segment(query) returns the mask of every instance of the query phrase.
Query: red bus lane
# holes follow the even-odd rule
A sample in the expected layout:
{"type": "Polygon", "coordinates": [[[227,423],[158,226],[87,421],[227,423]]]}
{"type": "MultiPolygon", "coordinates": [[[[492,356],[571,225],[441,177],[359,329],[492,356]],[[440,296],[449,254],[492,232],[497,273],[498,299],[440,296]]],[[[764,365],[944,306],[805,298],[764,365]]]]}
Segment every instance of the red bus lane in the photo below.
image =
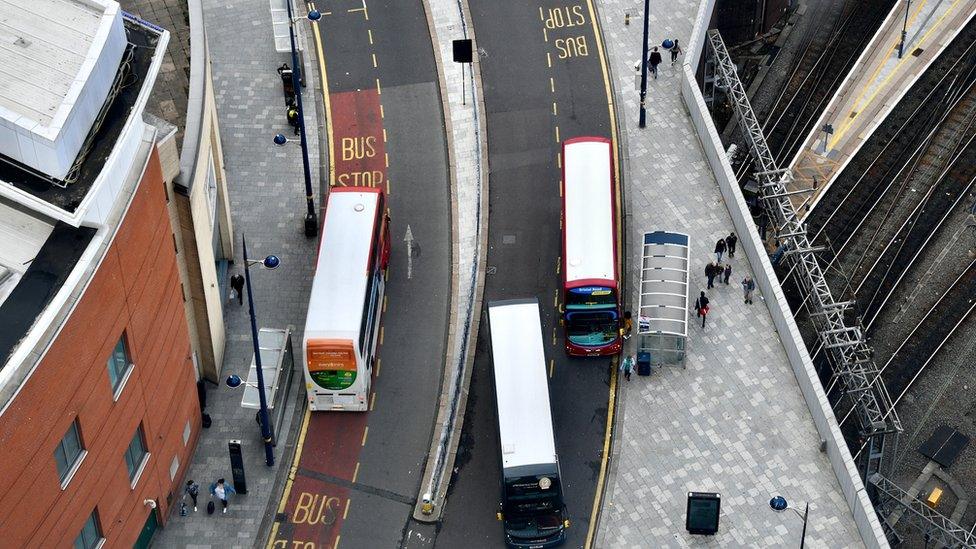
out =
{"type": "MultiPolygon", "coordinates": [[[[310,415],[302,443],[296,451],[294,477],[289,488],[283,515],[276,517],[277,528],[273,531],[271,547],[283,549],[331,549],[337,545],[351,490],[358,475],[360,453],[367,440],[368,412],[315,412],[310,415]]],[[[387,171],[388,160],[385,148],[382,107],[376,89],[330,94],[332,119],[332,142],[334,178],[331,184],[341,186],[383,186],[388,193],[387,171]]],[[[379,363],[373,372],[373,388],[380,370],[379,363]]]]}
{"type": "Polygon", "coordinates": [[[383,186],[388,193],[386,170],[388,166],[383,127],[383,112],[378,91],[374,89],[330,94],[333,120],[333,164],[335,172],[334,185],[349,186],[383,186]]]}

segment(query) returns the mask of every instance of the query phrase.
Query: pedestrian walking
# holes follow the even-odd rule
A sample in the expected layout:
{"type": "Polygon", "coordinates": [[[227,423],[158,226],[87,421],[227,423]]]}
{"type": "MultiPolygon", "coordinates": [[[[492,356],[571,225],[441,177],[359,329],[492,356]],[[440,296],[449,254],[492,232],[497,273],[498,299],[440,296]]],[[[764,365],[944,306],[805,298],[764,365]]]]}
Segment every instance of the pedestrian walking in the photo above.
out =
{"type": "Polygon", "coordinates": [[[728,254],[730,258],[734,257],[735,252],[737,243],[737,237],[733,231],[730,235],[725,238],[728,254]]]}
{"type": "Polygon", "coordinates": [[[227,513],[228,499],[230,495],[236,493],[236,490],[230,485],[225,483],[225,478],[220,478],[210,486],[210,494],[220,500],[222,507],[222,513],[227,513]]]}
{"type": "Polygon", "coordinates": [[[675,65],[678,58],[682,51],[678,44],[678,40],[676,37],[673,41],[673,45],[670,51],[671,55],[671,66],[675,65]]]}
{"type": "Polygon", "coordinates": [[[237,298],[239,305],[243,305],[243,290],[245,283],[245,279],[243,275],[239,274],[234,274],[230,280],[230,284],[232,291],[231,299],[237,298]]]}
{"type": "Polygon", "coordinates": [[[702,328],[706,327],[705,326],[706,318],[709,311],[709,301],[705,294],[705,292],[701,290],[700,294],[700,298],[696,299],[695,306],[697,312],[697,316],[702,317],[702,328]]]}
{"type": "Polygon", "coordinates": [[[714,282],[714,278],[720,274],[720,268],[713,262],[711,262],[706,265],[705,270],[705,275],[707,279],[707,289],[710,289],[714,287],[713,280],[714,282]]]}
{"type": "Polygon", "coordinates": [[[632,326],[632,315],[631,311],[625,311],[623,319],[623,330],[624,332],[623,337],[625,340],[631,338],[632,326]]]}
{"type": "Polygon", "coordinates": [[[715,246],[714,250],[716,257],[716,262],[721,263],[723,255],[727,248],[727,246],[724,238],[720,238],[717,242],[715,246]]]}
{"type": "Polygon", "coordinates": [[[755,283],[753,279],[747,275],[742,281],[742,285],[744,294],[744,302],[747,304],[753,304],[752,295],[755,289],[755,283]]]}
{"type": "Polygon", "coordinates": [[[630,381],[635,362],[635,357],[632,355],[625,357],[621,363],[620,370],[623,373],[626,380],[630,381]]]}
{"type": "Polygon", "coordinates": [[[195,483],[192,479],[188,480],[185,486],[185,495],[189,495],[192,501],[193,505],[193,511],[196,512],[197,511],[199,488],[199,484],[195,483]]]}
{"type": "Polygon", "coordinates": [[[724,270],[723,282],[727,285],[729,285],[729,280],[732,272],[732,268],[730,263],[727,263],[724,270]]]}
{"type": "Polygon", "coordinates": [[[649,60],[651,66],[651,70],[655,79],[657,79],[658,71],[658,66],[662,61],[662,57],[660,53],[657,46],[654,46],[652,52],[650,55],[649,60]]]}

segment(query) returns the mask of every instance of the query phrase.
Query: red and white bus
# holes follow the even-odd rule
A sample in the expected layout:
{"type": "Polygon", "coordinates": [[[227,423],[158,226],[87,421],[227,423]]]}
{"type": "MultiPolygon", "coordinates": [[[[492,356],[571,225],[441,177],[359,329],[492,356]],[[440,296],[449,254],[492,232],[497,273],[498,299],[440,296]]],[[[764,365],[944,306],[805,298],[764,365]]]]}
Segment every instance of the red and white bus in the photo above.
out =
{"type": "Polygon", "coordinates": [[[375,360],[385,286],[385,275],[390,253],[389,220],[385,210],[385,196],[381,188],[336,186],[330,189],[324,218],[315,274],[313,280],[304,335],[305,377],[310,411],[367,411],[372,371],[375,360]]]}
{"type": "Polygon", "coordinates": [[[566,350],[568,354],[579,356],[610,355],[619,353],[621,348],[619,292],[617,266],[616,233],[616,202],[612,142],[603,137],[580,137],[566,140],[562,147],[563,243],[563,295],[566,350]]]}

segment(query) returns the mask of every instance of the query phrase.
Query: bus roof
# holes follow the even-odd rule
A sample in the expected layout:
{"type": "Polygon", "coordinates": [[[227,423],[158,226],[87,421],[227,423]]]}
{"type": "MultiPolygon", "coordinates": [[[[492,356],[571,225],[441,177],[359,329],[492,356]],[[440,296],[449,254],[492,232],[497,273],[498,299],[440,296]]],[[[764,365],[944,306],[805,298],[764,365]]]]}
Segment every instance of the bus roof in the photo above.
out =
{"type": "Polygon", "coordinates": [[[489,302],[488,308],[489,325],[496,400],[503,465],[504,469],[527,465],[556,463],[556,459],[543,340],[538,302],[535,298],[489,302]]]}
{"type": "Polygon", "coordinates": [[[614,190],[611,142],[604,138],[584,137],[568,140],[563,144],[564,228],[564,247],[567,282],[590,279],[616,280],[614,218],[614,190]]]}
{"type": "Polygon", "coordinates": [[[372,249],[372,239],[380,194],[378,190],[335,187],[330,191],[325,214],[316,268],[312,286],[305,331],[306,337],[315,337],[345,335],[349,337],[359,332],[364,306],[369,255],[372,249]]]}

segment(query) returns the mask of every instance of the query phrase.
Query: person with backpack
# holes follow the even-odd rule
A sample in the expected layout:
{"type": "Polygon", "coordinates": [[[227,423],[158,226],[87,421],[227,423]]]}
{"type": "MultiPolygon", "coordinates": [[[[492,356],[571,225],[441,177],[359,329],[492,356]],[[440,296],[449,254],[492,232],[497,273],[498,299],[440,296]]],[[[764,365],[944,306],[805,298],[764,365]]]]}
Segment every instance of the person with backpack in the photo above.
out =
{"type": "Polygon", "coordinates": [[[670,51],[671,55],[671,66],[673,67],[682,51],[678,44],[678,40],[676,37],[673,41],[673,45],[670,51]]]}
{"type": "Polygon", "coordinates": [[[755,282],[751,277],[747,276],[742,280],[742,285],[744,293],[744,300],[745,304],[753,304],[752,295],[755,289],[755,282]]]}
{"type": "Polygon", "coordinates": [[[709,301],[706,296],[704,291],[700,291],[700,296],[695,303],[695,307],[697,311],[697,316],[702,317],[702,328],[706,327],[705,326],[706,318],[709,311],[709,301]]]}
{"type": "MultiPolygon", "coordinates": [[[[235,494],[236,490],[230,485],[225,483],[225,478],[220,478],[210,486],[210,494],[220,501],[222,506],[222,513],[227,513],[228,499],[231,494],[235,494]]],[[[208,513],[209,511],[209,505],[208,507],[208,513]]]]}
{"type": "Polygon", "coordinates": [[[188,480],[185,486],[185,495],[189,495],[192,501],[193,505],[193,511],[196,512],[197,511],[199,488],[199,484],[195,482],[191,479],[192,480],[188,480]]]}

